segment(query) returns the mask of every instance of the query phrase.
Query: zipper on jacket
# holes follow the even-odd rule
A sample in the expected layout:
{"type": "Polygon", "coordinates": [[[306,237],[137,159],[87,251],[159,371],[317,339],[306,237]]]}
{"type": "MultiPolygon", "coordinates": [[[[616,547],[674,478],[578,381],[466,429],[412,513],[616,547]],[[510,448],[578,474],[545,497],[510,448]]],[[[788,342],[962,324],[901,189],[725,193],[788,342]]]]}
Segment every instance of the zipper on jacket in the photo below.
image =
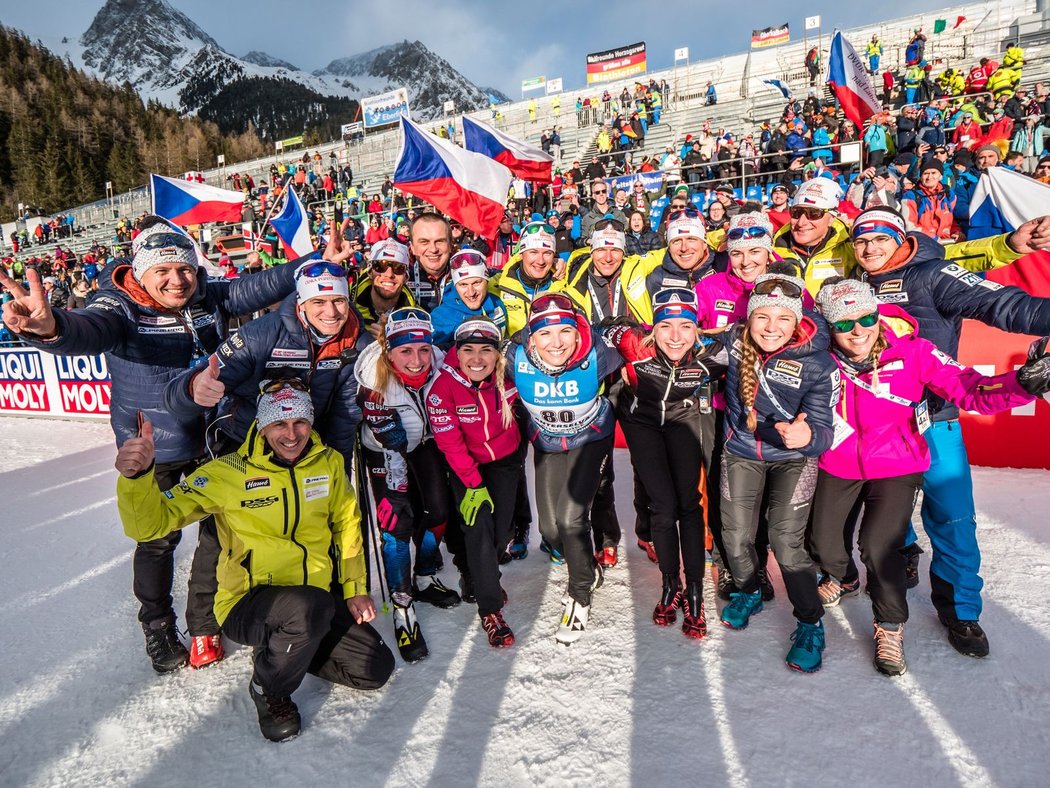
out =
{"type": "Polygon", "coordinates": [[[672,366],[669,373],[667,385],[661,403],[660,426],[665,426],[668,399],[675,379],[675,367],[672,366]]]}
{"type": "MultiPolygon", "coordinates": [[[[301,518],[299,492],[294,468],[289,468],[294,505],[294,516],[291,527],[290,536],[291,541],[302,551],[303,555],[302,563],[303,573],[303,586],[308,585],[307,551],[304,545],[298,542],[295,537],[301,518]]],[[[286,499],[287,494],[285,490],[286,499]]]]}
{"type": "Polygon", "coordinates": [[[253,586],[253,577],[251,568],[252,550],[248,550],[245,555],[244,559],[239,563],[245,570],[247,574],[249,591],[253,586]]]}
{"type": "Polygon", "coordinates": [[[492,438],[489,428],[489,413],[483,397],[479,389],[474,389],[483,417],[483,428],[484,440],[483,444],[490,457],[490,461],[495,461],[496,459],[494,452],[491,447],[490,443],[492,438]]]}

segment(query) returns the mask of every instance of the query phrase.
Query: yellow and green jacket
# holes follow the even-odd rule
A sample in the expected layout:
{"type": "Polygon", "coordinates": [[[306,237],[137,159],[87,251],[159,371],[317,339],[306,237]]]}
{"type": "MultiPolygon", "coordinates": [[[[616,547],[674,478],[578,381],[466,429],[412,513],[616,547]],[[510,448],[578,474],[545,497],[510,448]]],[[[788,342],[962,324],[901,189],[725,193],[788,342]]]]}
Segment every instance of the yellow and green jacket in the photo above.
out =
{"type": "MultiPolygon", "coordinates": [[[[652,324],[652,312],[651,299],[646,288],[646,276],[658,265],[663,256],[652,255],[657,261],[655,265],[649,261],[648,256],[625,256],[621,265],[619,277],[621,292],[631,316],[643,324],[648,325],[652,324]]],[[[591,296],[587,284],[587,278],[592,266],[590,247],[584,247],[573,252],[569,257],[565,282],[562,286],[562,292],[569,296],[586,315],[590,322],[593,318],[591,296]]]]}
{"type": "Polygon", "coordinates": [[[499,275],[490,278],[488,290],[503,301],[506,310],[507,322],[506,330],[507,336],[512,336],[526,326],[533,299],[539,294],[551,292],[560,292],[564,289],[565,279],[556,279],[552,277],[546,287],[530,295],[520,277],[521,257],[519,253],[515,253],[509,259],[499,275]]]}
{"type": "Polygon", "coordinates": [[[154,540],[214,514],[221,551],[217,570],[218,588],[214,604],[215,617],[221,625],[233,607],[251,589],[258,585],[331,587],[333,564],[330,552],[335,556],[336,576],[346,599],[367,593],[358,503],[347,478],[342,454],[324,445],[315,431],[305,456],[292,467],[278,466],[254,423],[239,450],[204,464],[174,488],[163,492],[156,487],[153,469],[136,479],[119,476],[117,488],[118,508],[126,534],[137,541],[154,540]]]}

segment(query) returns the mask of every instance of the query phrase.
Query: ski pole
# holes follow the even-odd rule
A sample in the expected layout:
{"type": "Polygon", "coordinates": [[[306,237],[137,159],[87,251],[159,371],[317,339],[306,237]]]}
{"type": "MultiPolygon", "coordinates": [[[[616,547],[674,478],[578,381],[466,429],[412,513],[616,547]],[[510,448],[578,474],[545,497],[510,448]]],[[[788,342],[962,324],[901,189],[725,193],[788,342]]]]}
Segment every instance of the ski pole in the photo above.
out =
{"type": "Polygon", "coordinates": [[[359,439],[355,446],[355,458],[356,472],[360,492],[362,516],[366,519],[381,593],[382,605],[383,614],[390,612],[387,601],[382,560],[378,544],[380,536],[374,519],[372,515],[372,498],[369,477],[365,463],[363,449],[359,439]]]}

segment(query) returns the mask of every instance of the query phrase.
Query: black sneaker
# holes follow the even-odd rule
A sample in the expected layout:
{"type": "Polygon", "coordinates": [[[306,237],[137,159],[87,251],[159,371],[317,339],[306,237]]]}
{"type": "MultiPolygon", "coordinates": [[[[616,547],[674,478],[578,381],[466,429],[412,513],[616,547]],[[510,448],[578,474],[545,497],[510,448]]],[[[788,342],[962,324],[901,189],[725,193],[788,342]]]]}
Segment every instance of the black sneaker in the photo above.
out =
{"type": "Polygon", "coordinates": [[[737,591],[735,584],[730,571],[726,568],[718,566],[717,589],[717,594],[718,598],[724,601],[729,601],[731,594],[737,591]]]}
{"type": "Polygon", "coordinates": [[[472,576],[468,574],[461,574],[459,582],[460,596],[463,602],[472,604],[476,602],[475,588],[472,576]]]}
{"type": "Polygon", "coordinates": [[[179,638],[174,622],[161,621],[142,625],[146,643],[146,650],[155,671],[162,673],[172,672],[188,664],[189,660],[189,652],[179,638]]]}
{"type": "Polygon", "coordinates": [[[423,637],[412,604],[405,607],[395,603],[393,609],[395,636],[399,652],[404,660],[409,663],[420,661],[429,655],[427,644],[423,637]]]}
{"type": "Polygon", "coordinates": [[[902,551],[906,558],[906,586],[908,589],[915,588],[919,583],[919,575],[920,557],[924,552],[918,544],[913,544],[902,551]]]}
{"type": "Polygon", "coordinates": [[[766,569],[758,569],[757,576],[762,593],[762,601],[767,602],[772,601],[775,597],[775,591],[767,572],[766,569]]]}
{"type": "Polygon", "coordinates": [[[412,589],[414,600],[424,602],[445,609],[451,608],[460,604],[461,600],[459,594],[443,585],[436,575],[423,578],[418,578],[412,589]],[[420,589],[418,583],[423,580],[426,584],[420,589]]]}
{"type": "Polygon", "coordinates": [[[296,737],[301,732],[301,718],[296,705],[289,697],[273,697],[265,694],[260,686],[258,686],[253,677],[249,684],[249,693],[256,706],[258,714],[260,729],[265,738],[274,742],[281,742],[296,737]]]}
{"type": "Polygon", "coordinates": [[[987,657],[990,651],[988,639],[978,621],[974,620],[966,620],[950,619],[943,614],[939,614],[940,621],[948,630],[948,639],[951,645],[961,654],[976,658],[987,657]]]}

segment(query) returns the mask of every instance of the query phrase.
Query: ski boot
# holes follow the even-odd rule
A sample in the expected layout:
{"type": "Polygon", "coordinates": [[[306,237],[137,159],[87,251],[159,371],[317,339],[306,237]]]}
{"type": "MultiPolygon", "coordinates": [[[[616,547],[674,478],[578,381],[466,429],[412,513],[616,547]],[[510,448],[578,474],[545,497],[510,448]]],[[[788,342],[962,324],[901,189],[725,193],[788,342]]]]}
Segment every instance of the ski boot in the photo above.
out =
{"type": "Polygon", "coordinates": [[[409,663],[414,663],[427,657],[429,653],[426,642],[422,635],[414,609],[410,602],[406,607],[395,602],[393,608],[395,639],[402,658],[409,663]]]}
{"type": "Polygon", "coordinates": [[[189,663],[192,668],[197,669],[217,663],[224,658],[224,651],[220,634],[206,636],[192,636],[189,657],[189,663]]]}
{"type": "Polygon", "coordinates": [[[581,604],[570,598],[566,601],[559,628],[556,634],[556,642],[568,646],[579,640],[584,634],[588,621],[590,606],[581,604]]]}
{"type": "Polygon", "coordinates": [[[595,553],[595,557],[598,563],[606,569],[612,568],[616,566],[618,562],[618,545],[612,545],[604,547],[595,553]]]}
{"type": "Polygon", "coordinates": [[[424,602],[443,609],[453,608],[461,603],[460,595],[445,586],[437,576],[433,575],[423,578],[417,576],[412,588],[413,600],[424,602]],[[420,587],[419,583],[421,579],[425,579],[426,584],[420,587]]]}

